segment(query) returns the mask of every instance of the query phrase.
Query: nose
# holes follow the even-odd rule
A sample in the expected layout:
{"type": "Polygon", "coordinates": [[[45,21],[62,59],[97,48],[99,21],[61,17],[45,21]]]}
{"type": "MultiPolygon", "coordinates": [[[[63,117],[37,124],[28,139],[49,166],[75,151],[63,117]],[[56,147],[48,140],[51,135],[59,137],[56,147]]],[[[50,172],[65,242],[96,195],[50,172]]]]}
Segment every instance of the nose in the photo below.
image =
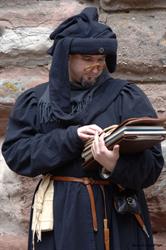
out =
{"type": "Polygon", "coordinates": [[[84,71],[86,73],[87,73],[91,72],[95,74],[102,70],[103,70],[104,66],[103,64],[101,65],[100,63],[97,63],[90,65],[85,68],[84,71]]]}
{"type": "Polygon", "coordinates": [[[94,65],[96,66],[92,67],[91,72],[95,74],[96,74],[101,70],[101,66],[99,65],[94,65]]]}

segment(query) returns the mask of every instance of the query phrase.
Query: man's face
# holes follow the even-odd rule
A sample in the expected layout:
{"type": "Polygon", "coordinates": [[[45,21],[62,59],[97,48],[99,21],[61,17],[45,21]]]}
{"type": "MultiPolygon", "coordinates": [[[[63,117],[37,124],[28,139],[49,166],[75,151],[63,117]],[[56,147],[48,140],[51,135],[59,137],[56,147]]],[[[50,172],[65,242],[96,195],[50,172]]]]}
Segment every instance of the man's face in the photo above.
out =
{"type": "Polygon", "coordinates": [[[69,70],[70,80],[80,84],[85,87],[94,85],[96,81],[96,80],[101,74],[106,66],[105,61],[105,55],[89,55],[77,54],[73,54],[75,55],[70,55],[69,60],[69,70]]]}

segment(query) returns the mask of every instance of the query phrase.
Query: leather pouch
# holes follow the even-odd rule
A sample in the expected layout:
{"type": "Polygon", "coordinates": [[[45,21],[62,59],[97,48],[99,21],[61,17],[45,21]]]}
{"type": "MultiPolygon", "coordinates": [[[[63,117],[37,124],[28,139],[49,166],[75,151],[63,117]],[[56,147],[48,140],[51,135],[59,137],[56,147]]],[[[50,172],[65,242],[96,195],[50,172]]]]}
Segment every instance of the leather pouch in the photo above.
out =
{"type": "Polygon", "coordinates": [[[137,195],[134,193],[127,192],[126,190],[115,194],[114,199],[114,206],[117,213],[124,214],[129,213],[133,214],[137,214],[140,213],[140,207],[137,195]]]}

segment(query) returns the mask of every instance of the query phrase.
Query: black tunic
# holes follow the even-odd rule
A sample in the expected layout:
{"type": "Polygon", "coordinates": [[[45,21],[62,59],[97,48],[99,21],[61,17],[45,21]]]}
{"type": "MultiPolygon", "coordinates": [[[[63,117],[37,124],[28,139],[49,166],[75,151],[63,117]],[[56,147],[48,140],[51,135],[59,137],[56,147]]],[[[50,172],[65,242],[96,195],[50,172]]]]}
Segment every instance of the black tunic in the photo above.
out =
{"type": "MultiPolygon", "coordinates": [[[[122,81],[111,80],[103,84],[100,90],[94,97],[92,101],[84,111],[84,117],[80,124],[74,124],[68,127],[57,125],[54,121],[40,125],[39,118],[38,103],[39,97],[44,93],[48,83],[42,84],[23,93],[18,99],[10,117],[5,141],[2,148],[3,154],[9,167],[18,174],[31,177],[49,173],[54,175],[79,177],[90,176],[100,180],[99,170],[89,173],[84,171],[81,165],[82,164],[81,153],[83,144],[77,134],[77,129],[79,125],[92,124],[96,124],[103,128],[114,124],[118,124],[127,118],[144,116],[155,117],[155,112],[145,94],[134,84],[130,84],[122,81]]],[[[144,194],[142,189],[154,184],[160,173],[164,162],[159,145],[140,153],[132,155],[121,155],[111,176],[112,184],[106,188],[107,204],[111,234],[111,250],[154,250],[151,228],[144,194]],[[121,215],[116,212],[113,206],[113,199],[115,187],[117,183],[128,189],[136,190],[141,206],[142,215],[148,231],[150,235],[149,239],[140,227],[132,214],[121,215]]],[[[54,202],[54,231],[42,234],[42,241],[36,244],[36,249],[42,250],[46,249],[53,250],[104,250],[103,231],[103,199],[100,188],[96,185],[93,186],[97,213],[98,227],[98,232],[93,231],[91,211],[88,193],[86,188],[82,183],[60,182],[53,183],[55,187],[54,202]]],[[[31,231],[30,229],[29,246],[28,250],[32,250],[31,241],[31,231]]]]}

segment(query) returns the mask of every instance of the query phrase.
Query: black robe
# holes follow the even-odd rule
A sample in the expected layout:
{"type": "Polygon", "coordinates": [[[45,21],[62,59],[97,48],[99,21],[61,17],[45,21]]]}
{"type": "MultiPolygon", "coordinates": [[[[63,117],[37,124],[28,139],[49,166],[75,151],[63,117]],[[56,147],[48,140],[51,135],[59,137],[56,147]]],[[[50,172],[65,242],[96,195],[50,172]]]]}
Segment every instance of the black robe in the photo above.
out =
{"type": "MultiPolygon", "coordinates": [[[[124,120],[131,117],[139,117],[143,116],[156,117],[155,112],[146,96],[136,85],[121,81],[111,79],[104,83],[84,112],[83,118],[80,124],[73,124],[67,127],[59,125],[53,121],[44,124],[40,124],[39,119],[38,100],[47,87],[47,83],[42,84],[23,93],[18,99],[10,117],[5,141],[2,148],[3,154],[9,167],[18,174],[31,177],[49,173],[53,175],[80,177],[87,176],[100,179],[99,168],[93,172],[85,172],[82,167],[82,162],[81,155],[83,144],[77,134],[77,129],[79,125],[92,124],[96,124],[102,128],[119,123],[124,120]]],[[[150,250],[154,249],[151,229],[147,207],[142,188],[143,189],[155,183],[161,171],[164,162],[162,157],[160,145],[158,145],[141,153],[130,155],[121,155],[111,176],[112,184],[106,188],[106,193],[107,207],[109,218],[111,246],[110,250],[150,250]],[[115,189],[117,183],[128,189],[134,190],[137,193],[141,207],[142,215],[150,237],[148,238],[140,227],[132,214],[121,215],[116,212],[113,205],[113,200],[115,189]]],[[[55,188],[54,199],[54,229],[53,231],[42,234],[42,241],[36,244],[36,249],[41,250],[104,250],[103,229],[103,198],[99,186],[94,185],[93,188],[97,213],[98,227],[98,232],[93,231],[91,211],[88,193],[86,188],[82,183],[61,182],[57,182],[53,184],[55,188]]],[[[31,231],[30,229],[29,240],[29,250],[32,250],[32,244],[31,231]]]]}

